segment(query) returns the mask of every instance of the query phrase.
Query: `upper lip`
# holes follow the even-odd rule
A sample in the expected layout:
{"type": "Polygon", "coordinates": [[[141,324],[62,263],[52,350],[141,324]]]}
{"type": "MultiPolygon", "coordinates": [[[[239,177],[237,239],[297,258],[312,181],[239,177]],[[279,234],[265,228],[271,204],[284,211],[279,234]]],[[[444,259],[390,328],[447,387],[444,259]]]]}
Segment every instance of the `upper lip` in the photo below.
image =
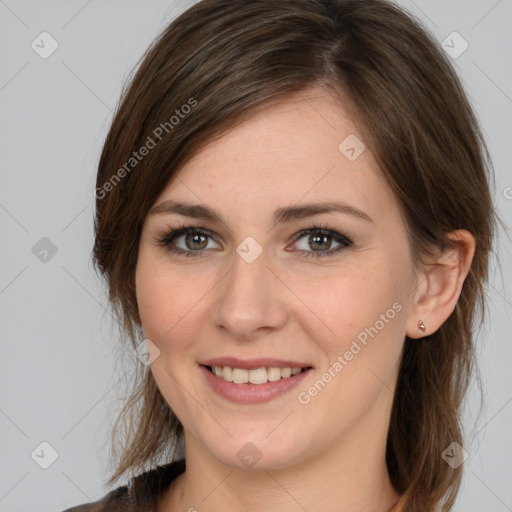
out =
{"type": "Polygon", "coordinates": [[[295,368],[308,368],[312,365],[305,364],[296,361],[270,358],[245,359],[245,360],[233,357],[220,357],[206,360],[200,363],[201,365],[208,366],[215,366],[245,369],[254,369],[266,367],[295,368]]]}

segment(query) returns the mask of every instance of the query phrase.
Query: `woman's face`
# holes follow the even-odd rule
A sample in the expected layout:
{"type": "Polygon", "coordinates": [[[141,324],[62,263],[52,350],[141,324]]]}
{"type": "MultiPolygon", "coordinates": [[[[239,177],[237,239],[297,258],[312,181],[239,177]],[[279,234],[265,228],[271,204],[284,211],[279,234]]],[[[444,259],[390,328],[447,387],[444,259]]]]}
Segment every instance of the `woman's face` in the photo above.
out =
{"type": "Polygon", "coordinates": [[[306,461],[318,455],[350,445],[357,454],[384,444],[401,350],[412,314],[416,280],[404,225],[397,204],[368,149],[364,150],[357,130],[340,105],[322,89],[313,89],[266,109],[212,143],[190,160],[161,194],[145,222],[140,243],[136,277],[137,300],[145,336],[161,351],[150,367],[159,389],[185,428],[187,449],[236,467],[279,468],[306,461]],[[206,366],[232,367],[214,376],[206,366]],[[290,367],[310,368],[288,377],[290,367]],[[169,235],[182,227],[190,228],[188,234],[169,235]],[[218,219],[199,214],[212,211],[218,219]],[[346,205],[337,209],[329,209],[335,203],[346,205]],[[247,378],[264,384],[242,382],[247,378]],[[172,205],[182,204],[181,213],[172,205]],[[248,371],[259,367],[274,369],[248,371]]]}

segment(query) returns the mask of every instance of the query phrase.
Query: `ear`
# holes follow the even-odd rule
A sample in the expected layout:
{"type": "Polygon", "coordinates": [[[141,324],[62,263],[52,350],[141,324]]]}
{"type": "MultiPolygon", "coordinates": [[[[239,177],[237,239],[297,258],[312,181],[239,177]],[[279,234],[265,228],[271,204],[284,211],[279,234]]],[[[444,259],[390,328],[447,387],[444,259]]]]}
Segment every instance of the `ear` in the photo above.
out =
{"type": "Polygon", "coordinates": [[[406,327],[406,333],[409,338],[416,339],[433,334],[444,323],[454,310],[460,295],[464,281],[469,271],[475,250],[475,238],[466,230],[459,229],[448,233],[446,248],[427,264],[423,271],[419,273],[414,292],[413,305],[406,327]],[[418,327],[419,320],[423,320],[426,328],[424,333],[418,327]]]}

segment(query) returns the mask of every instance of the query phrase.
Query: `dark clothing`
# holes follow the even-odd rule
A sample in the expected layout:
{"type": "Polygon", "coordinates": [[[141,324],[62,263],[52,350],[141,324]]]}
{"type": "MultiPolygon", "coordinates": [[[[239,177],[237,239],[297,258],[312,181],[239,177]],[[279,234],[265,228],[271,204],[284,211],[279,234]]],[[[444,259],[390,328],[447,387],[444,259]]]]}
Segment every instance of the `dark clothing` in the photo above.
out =
{"type": "Polygon", "coordinates": [[[102,498],[95,502],[81,505],[67,509],[63,512],[155,512],[158,499],[169,488],[172,483],[179,475],[185,471],[185,459],[179,460],[153,469],[135,477],[128,485],[118,487],[107,494],[102,498]]]}

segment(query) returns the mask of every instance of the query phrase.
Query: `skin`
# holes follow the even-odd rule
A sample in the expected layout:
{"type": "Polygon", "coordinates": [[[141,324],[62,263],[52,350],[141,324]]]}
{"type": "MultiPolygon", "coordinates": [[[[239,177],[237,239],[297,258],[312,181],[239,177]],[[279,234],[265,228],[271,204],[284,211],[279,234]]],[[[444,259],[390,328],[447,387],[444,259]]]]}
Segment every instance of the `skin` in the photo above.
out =
{"type": "MultiPolygon", "coordinates": [[[[148,214],[142,230],[136,276],[136,291],[144,333],[161,351],[150,367],[159,389],[184,426],[187,470],[157,504],[159,512],[198,510],[283,512],[333,510],[344,512],[387,512],[400,497],[390,483],[385,462],[385,445],[399,361],[406,334],[413,340],[436,331],[454,310],[474,252],[474,239],[467,231],[457,230],[449,235],[458,244],[415,273],[402,214],[369,149],[350,162],[337,147],[348,135],[360,133],[341,104],[321,88],[311,88],[262,111],[208,145],[187,162],[155,203],[155,207],[171,199],[213,207],[225,222],[187,218],[174,213],[148,214]],[[245,359],[261,357],[292,358],[315,368],[300,387],[259,405],[235,404],[213,393],[200,370],[199,361],[229,355],[245,359]],[[397,302],[402,308],[307,405],[297,401],[298,392],[308,390],[366,328],[372,326],[397,302]],[[275,209],[290,205],[341,200],[365,212],[373,222],[335,211],[273,226],[271,218],[275,209]],[[159,237],[182,224],[211,231],[213,236],[199,245],[203,257],[176,255],[157,242],[159,237]],[[315,224],[349,237],[354,245],[333,253],[340,244],[331,236],[319,250],[309,234],[295,237],[315,224]],[[252,263],[247,263],[235,250],[250,235],[264,250],[252,263]],[[236,454],[249,441],[256,446],[262,458],[248,469],[236,454]],[[305,257],[302,253],[332,252],[323,258],[305,257]],[[428,328],[424,335],[416,325],[421,318],[428,328]]],[[[173,240],[178,248],[198,251],[191,236],[173,240]]]]}

